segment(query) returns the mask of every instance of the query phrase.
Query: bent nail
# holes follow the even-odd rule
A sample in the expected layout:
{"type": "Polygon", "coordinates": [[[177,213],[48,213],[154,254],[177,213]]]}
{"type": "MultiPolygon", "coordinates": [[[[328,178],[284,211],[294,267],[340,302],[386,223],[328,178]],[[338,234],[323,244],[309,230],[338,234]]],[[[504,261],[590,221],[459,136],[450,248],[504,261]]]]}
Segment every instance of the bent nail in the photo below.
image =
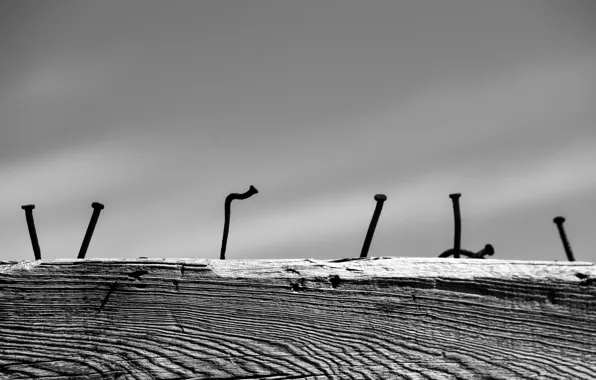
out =
{"type": "Polygon", "coordinates": [[[248,198],[253,195],[258,193],[258,191],[255,187],[251,185],[249,189],[243,193],[232,193],[227,196],[225,200],[224,209],[225,217],[223,233],[221,250],[220,257],[221,260],[225,260],[225,255],[229,230],[231,208],[231,204],[232,200],[243,200],[248,198]]]}

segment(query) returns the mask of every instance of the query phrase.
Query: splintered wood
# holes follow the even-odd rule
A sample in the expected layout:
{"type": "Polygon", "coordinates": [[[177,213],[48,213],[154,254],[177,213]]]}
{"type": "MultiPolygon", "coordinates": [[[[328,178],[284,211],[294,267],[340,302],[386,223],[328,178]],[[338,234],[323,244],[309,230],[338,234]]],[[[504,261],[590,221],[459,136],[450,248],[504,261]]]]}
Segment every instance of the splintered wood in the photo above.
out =
{"type": "Polygon", "coordinates": [[[0,379],[438,379],[596,379],[596,268],[595,263],[403,258],[377,258],[334,260],[149,260],[63,260],[0,263],[0,379]]]}

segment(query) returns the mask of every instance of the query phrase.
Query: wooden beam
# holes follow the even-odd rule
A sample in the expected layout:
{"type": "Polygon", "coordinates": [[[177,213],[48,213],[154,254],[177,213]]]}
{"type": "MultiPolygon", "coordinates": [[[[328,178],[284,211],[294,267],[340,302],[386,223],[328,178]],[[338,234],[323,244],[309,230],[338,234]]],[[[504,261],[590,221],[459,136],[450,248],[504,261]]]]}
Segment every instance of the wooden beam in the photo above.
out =
{"type": "Polygon", "coordinates": [[[373,258],[334,260],[130,260],[96,259],[0,263],[0,375],[2,379],[420,379],[596,379],[596,267],[595,263],[377,257],[373,258]]]}

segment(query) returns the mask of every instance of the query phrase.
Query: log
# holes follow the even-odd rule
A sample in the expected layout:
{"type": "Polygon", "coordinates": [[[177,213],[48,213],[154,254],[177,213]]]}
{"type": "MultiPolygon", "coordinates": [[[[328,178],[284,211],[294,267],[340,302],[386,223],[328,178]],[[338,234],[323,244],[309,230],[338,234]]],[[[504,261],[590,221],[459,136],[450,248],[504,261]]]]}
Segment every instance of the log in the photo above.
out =
{"type": "Polygon", "coordinates": [[[419,379],[596,379],[596,264],[584,262],[560,262],[376,257],[372,258],[332,260],[297,260],[117,259],[51,260],[0,263],[0,374],[2,379],[419,379]]]}

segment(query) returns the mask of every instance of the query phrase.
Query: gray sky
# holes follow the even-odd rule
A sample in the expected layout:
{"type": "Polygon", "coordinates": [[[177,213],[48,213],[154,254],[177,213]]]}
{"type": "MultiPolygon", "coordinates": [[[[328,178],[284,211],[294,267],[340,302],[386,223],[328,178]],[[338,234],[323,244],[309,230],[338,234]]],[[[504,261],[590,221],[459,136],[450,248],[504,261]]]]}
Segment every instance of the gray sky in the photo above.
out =
{"type": "Polygon", "coordinates": [[[247,200],[233,202],[227,258],[334,258],[358,256],[375,206],[374,193],[388,195],[369,256],[435,256],[453,245],[453,214],[449,193],[462,192],[462,248],[478,250],[487,242],[495,245],[497,259],[566,260],[552,217],[565,215],[567,231],[578,260],[596,262],[596,25],[596,1],[470,0],[353,1],[343,0],[61,1],[3,0],[0,9],[0,260],[33,260],[22,204],[35,203],[34,215],[43,258],[75,258],[91,216],[93,200],[105,203],[87,257],[219,257],[225,195],[255,186],[260,193],[247,200]]]}

